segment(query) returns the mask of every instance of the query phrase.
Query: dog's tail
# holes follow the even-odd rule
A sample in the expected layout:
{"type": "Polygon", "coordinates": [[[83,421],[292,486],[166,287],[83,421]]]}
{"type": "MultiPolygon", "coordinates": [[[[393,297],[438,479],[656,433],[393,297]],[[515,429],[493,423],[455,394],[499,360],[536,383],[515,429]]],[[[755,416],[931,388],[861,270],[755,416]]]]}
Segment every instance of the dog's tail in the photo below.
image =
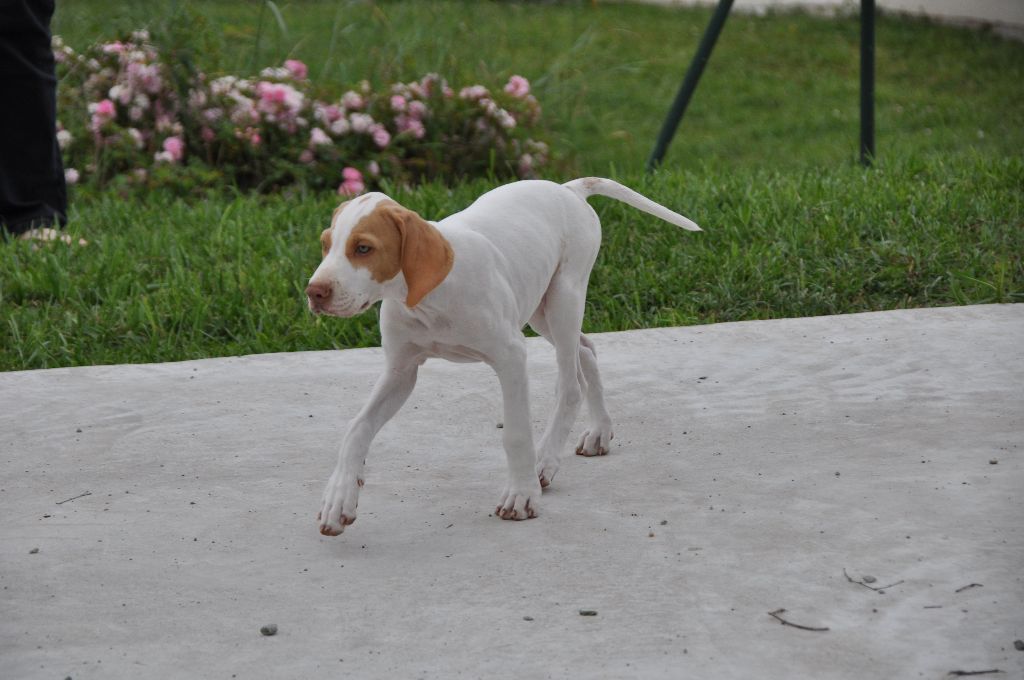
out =
{"type": "Polygon", "coordinates": [[[563,185],[571,190],[584,200],[593,195],[600,195],[616,199],[642,211],[646,212],[670,223],[690,231],[701,231],[700,227],[689,219],[610,179],[595,177],[579,178],[563,185]]]}

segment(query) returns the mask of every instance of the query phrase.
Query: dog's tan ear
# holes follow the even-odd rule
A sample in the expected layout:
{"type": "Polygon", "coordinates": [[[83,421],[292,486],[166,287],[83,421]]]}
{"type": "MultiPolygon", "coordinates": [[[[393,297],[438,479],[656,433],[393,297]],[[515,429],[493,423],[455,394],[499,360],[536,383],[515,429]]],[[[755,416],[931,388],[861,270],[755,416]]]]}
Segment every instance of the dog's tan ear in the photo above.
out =
{"type": "Polygon", "coordinates": [[[411,308],[415,306],[445,279],[453,266],[454,254],[450,245],[437,228],[427,222],[416,213],[403,207],[394,207],[393,214],[402,236],[401,270],[408,286],[407,306],[411,308]]]}

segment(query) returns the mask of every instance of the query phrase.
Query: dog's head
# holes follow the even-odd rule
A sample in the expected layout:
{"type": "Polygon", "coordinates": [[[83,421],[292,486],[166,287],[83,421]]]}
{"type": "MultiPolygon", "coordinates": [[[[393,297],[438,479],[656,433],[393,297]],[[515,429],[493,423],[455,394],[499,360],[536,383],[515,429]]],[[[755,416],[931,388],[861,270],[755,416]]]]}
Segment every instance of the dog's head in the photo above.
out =
{"type": "Polygon", "coordinates": [[[410,309],[443,281],[452,268],[453,252],[448,242],[437,229],[414,212],[405,208],[381,193],[369,193],[341,204],[334,212],[330,225],[320,236],[323,259],[311,278],[306,289],[309,307],[313,312],[343,317],[355,316],[385,297],[403,298],[410,309]]]}

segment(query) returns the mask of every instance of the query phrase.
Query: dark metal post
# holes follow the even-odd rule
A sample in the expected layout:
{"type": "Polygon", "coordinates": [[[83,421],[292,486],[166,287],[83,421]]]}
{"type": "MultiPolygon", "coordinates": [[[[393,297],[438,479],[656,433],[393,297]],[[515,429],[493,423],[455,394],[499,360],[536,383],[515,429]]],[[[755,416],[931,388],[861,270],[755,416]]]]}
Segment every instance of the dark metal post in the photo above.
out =
{"type": "MultiPolygon", "coordinates": [[[[720,0],[700,43],[696,54],[687,72],[683,83],[666,118],[653,151],[647,163],[647,170],[652,171],[660,164],[683,116],[729,13],[734,0],[720,0]]],[[[871,3],[873,8],[873,0],[862,0],[871,3]]]]}
{"type": "Polygon", "coordinates": [[[875,0],[861,0],[861,44],[860,85],[861,89],[860,100],[860,162],[864,165],[870,165],[875,155],[874,86],[875,54],[875,0]]]}

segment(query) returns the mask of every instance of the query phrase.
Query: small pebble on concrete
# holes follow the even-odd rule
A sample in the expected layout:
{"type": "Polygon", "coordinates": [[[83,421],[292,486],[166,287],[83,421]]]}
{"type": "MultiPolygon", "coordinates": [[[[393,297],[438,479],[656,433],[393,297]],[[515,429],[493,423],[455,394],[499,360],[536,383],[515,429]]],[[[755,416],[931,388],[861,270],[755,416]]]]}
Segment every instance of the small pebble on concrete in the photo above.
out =
{"type": "Polygon", "coordinates": [[[1019,651],[1024,651],[1024,640],[1019,639],[1014,641],[1014,648],[1019,651]]]}
{"type": "Polygon", "coordinates": [[[39,553],[39,548],[35,547],[37,548],[34,548],[30,549],[29,554],[35,554],[39,553]]]}
{"type": "Polygon", "coordinates": [[[598,611],[594,610],[586,609],[582,609],[578,611],[580,616],[596,616],[598,611]]]}
{"type": "Polygon", "coordinates": [[[277,624],[268,624],[261,627],[260,630],[261,634],[268,636],[272,636],[276,634],[278,630],[277,624]]]}
{"type": "Polygon", "coordinates": [[[863,577],[863,581],[868,584],[876,582],[878,580],[874,577],[869,575],[867,575],[863,577]]]}

